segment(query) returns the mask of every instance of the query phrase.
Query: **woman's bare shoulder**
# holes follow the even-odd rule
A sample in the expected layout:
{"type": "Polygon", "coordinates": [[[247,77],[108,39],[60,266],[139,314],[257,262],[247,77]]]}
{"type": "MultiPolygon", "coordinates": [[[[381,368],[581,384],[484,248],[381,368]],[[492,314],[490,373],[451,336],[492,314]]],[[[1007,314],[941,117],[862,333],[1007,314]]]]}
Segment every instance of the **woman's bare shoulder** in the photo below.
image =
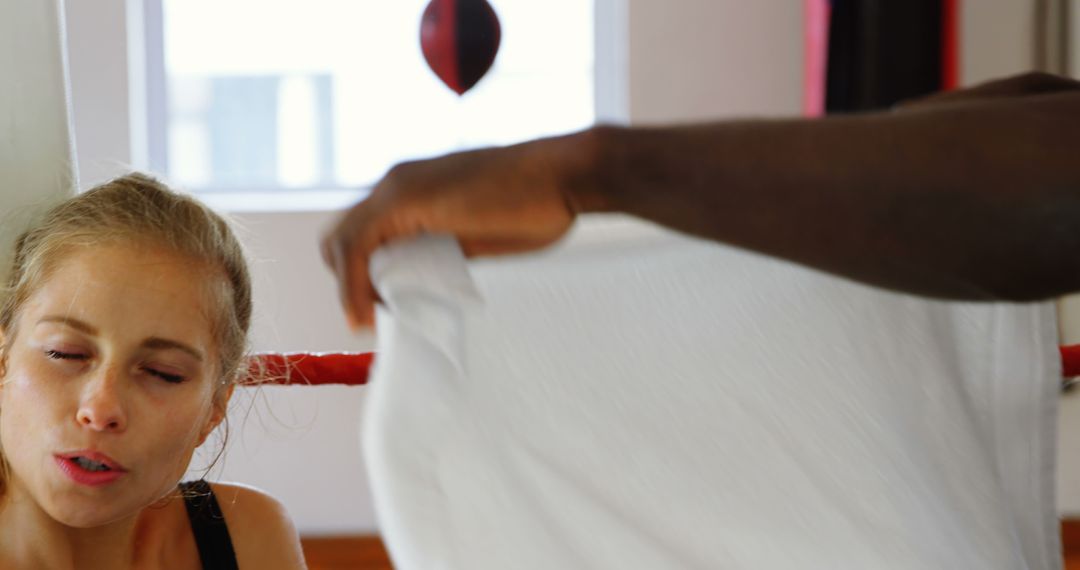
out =
{"type": "Polygon", "coordinates": [[[306,568],[297,531],[285,508],[279,501],[262,491],[249,486],[233,483],[211,483],[213,490],[227,523],[240,568],[281,569],[301,569],[306,568]]]}

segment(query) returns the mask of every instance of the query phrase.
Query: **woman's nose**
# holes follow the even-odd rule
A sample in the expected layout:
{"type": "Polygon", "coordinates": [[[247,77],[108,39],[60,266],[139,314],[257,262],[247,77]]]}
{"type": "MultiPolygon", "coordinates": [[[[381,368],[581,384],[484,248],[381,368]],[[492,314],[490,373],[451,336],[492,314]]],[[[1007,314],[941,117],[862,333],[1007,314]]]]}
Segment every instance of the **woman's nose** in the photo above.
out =
{"type": "Polygon", "coordinates": [[[92,377],[86,384],[81,397],[76,415],[76,421],[82,426],[95,431],[119,432],[125,430],[127,422],[123,394],[123,375],[114,370],[104,369],[92,377]]]}

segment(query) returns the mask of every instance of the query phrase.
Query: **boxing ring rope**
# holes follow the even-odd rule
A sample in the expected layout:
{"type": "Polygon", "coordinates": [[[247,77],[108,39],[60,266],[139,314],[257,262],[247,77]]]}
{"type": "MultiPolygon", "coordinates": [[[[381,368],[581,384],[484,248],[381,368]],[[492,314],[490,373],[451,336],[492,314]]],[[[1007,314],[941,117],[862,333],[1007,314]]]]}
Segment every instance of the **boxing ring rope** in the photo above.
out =
{"type": "Polygon", "coordinates": [[[249,362],[248,374],[241,385],[363,385],[367,383],[370,369],[376,355],[372,352],[366,353],[261,353],[252,356],[249,362]]]}
{"type": "Polygon", "coordinates": [[[1062,376],[1067,379],[1080,376],[1080,344],[1073,344],[1059,347],[1062,359],[1062,376]]]}
{"type": "MultiPolygon", "coordinates": [[[[267,384],[280,385],[365,385],[368,381],[371,367],[374,361],[375,352],[365,353],[265,353],[257,354],[252,357],[248,376],[242,384],[247,385],[267,384]]],[[[1069,379],[1080,376],[1080,344],[1060,346],[1063,378],[1069,379]]]]}

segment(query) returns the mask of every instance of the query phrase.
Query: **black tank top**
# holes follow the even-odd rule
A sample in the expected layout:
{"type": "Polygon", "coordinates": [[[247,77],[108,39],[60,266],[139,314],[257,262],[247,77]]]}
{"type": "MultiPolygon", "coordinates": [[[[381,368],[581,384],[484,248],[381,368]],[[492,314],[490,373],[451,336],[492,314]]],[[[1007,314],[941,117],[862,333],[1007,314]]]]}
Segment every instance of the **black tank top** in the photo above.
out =
{"type": "Polygon", "coordinates": [[[238,570],[236,557],[226,522],[209,482],[201,480],[181,483],[179,487],[182,494],[202,565],[204,570],[238,570]]]}

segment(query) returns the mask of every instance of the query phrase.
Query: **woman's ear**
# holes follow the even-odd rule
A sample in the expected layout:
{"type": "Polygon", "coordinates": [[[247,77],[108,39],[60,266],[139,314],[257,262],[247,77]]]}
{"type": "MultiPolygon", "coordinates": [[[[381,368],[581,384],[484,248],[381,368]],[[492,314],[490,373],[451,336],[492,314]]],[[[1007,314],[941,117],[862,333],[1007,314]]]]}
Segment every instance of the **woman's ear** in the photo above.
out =
{"type": "Polygon", "coordinates": [[[201,446],[205,440],[213,431],[226,418],[229,403],[233,394],[235,387],[235,383],[231,383],[222,392],[214,397],[213,409],[210,416],[199,437],[197,446],[201,446]]]}

